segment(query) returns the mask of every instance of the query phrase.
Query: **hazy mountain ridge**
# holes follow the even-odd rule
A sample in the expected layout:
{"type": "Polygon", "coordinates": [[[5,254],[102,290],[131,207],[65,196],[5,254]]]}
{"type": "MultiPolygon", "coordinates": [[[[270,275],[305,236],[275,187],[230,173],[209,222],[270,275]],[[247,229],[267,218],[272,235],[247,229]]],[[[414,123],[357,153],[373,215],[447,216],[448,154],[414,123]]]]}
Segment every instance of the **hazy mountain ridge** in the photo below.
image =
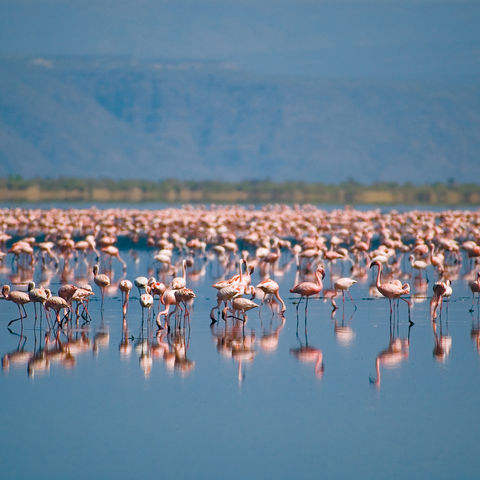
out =
{"type": "Polygon", "coordinates": [[[154,179],[172,177],[203,179],[210,177],[229,180],[248,178],[297,179],[328,182],[335,182],[351,177],[364,182],[380,180],[424,182],[442,180],[452,177],[459,181],[471,181],[480,174],[480,163],[477,158],[480,145],[480,86],[467,83],[411,82],[334,80],[263,76],[237,71],[228,65],[196,62],[136,62],[128,58],[106,57],[0,60],[0,175],[19,174],[26,176],[100,176],[146,178],[154,179]]]}

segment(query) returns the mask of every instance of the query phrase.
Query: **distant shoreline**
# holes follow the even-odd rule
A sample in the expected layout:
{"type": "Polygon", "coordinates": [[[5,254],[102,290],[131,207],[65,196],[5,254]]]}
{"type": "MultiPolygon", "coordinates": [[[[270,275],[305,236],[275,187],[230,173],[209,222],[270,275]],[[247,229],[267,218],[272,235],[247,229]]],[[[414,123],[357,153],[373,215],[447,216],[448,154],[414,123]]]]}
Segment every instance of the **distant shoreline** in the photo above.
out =
{"type": "Polygon", "coordinates": [[[373,205],[394,205],[398,204],[411,205],[480,205],[480,184],[458,184],[454,182],[420,185],[379,182],[367,185],[349,181],[334,185],[293,181],[275,182],[268,180],[249,180],[238,182],[206,181],[185,181],[170,179],[156,181],[66,178],[48,179],[24,179],[18,176],[0,178],[0,202],[26,202],[30,203],[55,202],[113,202],[140,203],[151,202],[174,203],[295,203],[373,205]]]}

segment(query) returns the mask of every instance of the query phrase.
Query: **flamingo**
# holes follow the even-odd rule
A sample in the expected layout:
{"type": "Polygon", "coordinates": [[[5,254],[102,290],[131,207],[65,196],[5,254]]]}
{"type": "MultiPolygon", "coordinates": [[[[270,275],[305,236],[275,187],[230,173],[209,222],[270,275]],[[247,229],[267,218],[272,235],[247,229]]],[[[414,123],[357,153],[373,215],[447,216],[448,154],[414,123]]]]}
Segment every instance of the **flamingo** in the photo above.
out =
{"type": "Polygon", "coordinates": [[[18,291],[11,291],[9,285],[4,285],[2,288],[2,294],[5,299],[14,303],[17,305],[19,312],[19,318],[14,319],[9,322],[8,326],[17,321],[20,320],[23,327],[23,318],[26,318],[27,316],[24,305],[30,302],[30,298],[28,294],[24,292],[18,291]]]}
{"type": "Polygon", "coordinates": [[[178,306],[181,310],[181,304],[183,304],[185,313],[185,316],[189,319],[190,316],[187,304],[188,301],[194,299],[196,296],[194,292],[190,289],[185,287],[184,288],[177,290],[174,291],[174,294],[176,302],[177,308],[178,306]]]}
{"type": "Polygon", "coordinates": [[[409,261],[412,268],[418,270],[420,275],[422,271],[427,269],[426,268],[428,267],[428,263],[426,261],[422,260],[417,260],[413,254],[412,253],[409,257],[409,261]]]}
{"type": "Polygon", "coordinates": [[[262,290],[265,295],[271,295],[275,296],[278,301],[280,302],[281,306],[281,313],[286,312],[286,307],[285,303],[279,294],[279,286],[277,282],[269,278],[264,279],[264,280],[257,284],[256,288],[262,290]]]}
{"type": "Polygon", "coordinates": [[[144,309],[147,308],[150,316],[150,312],[153,305],[153,297],[150,293],[150,287],[147,285],[145,288],[145,293],[140,296],[140,302],[142,309],[142,319],[143,321],[144,309]]]}
{"type": "Polygon", "coordinates": [[[94,295],[94,293],[89,285],[84,286],[89,288],[80,287],[76,287],[76,289],[71,297],[70,302],[70,306],[72,302],[77,302],[76,310],[76,314],[78,317],[78,312],[79,304],[82,304],[84,308],[84,312],[82,312],[82,316],[85,312],[88,317],[89,315],[88,309],[86,303],[88,303],[90,296],[94,295]]]}
{"type": "Polygon", "coordinates": [[[227,308],[227,305],[234,297],[242,295],[239,290],[238,287],[228,285],[217,291],[217,305],[212,308],[210,312],[210,316],[213,325],[217,320],[213,314],[214,310],[219,310],[222,302],[224,302],[224,307],[227,308]]]}
{"type": "Polygon", "coordinates": [[[36,310],[36,303],[40,303],[44,307],[45,302],[47,298],[46,290],[42,287],[36,288],[35,282],[31,281],[28,285],[28,295],[30,299],[34,306],[35,318],[37,317],[36,310]]]}
{"type": "Polygon", "coordinates": [[[162,315],[165,315],[166,321],[167,323],[167,315],[169,311],[171,305],[176,305],[176,301],[175,292],[176,291],[169,287],[167,287],[160,299],[161,303],[165,305],[165,309],[157,314],[156,322],[159,329],[162,329],[163,327],[160,319],[162,315]]]}
{"type": "Polygon", "coordinates": [[[47,295],[47,299],[45,303],[45,307],[47,312],[52,308],[56,313],[56,320],[59,326],[61,325],[60,316],[60,310],[65,309],[71,311],[68,302],[63,298],[59,296],[52,296],[50,290],[46,288],[47,295]]]}
{"type": "Polygon", "coordinates": [[[442,272],[443,274],[444,269],[445,257],[443,253],[438,251],[435,255],[435,245],[432,243],[429,244],[430,250],[430,263],[437,269],[441,276],[442,272]]]}
{"type": "Polygon", "coordinates": [[[150,293],[151,293],[153,297],[158,296],[159,298],[159,307],[160,309],[161,298],[167,287],[164,283],[156,281],[154,277],[151,277],[148,282],[148,286],[150,287],[150,293]]]}
{"type": "Polygon", "coordinates": [[[119,250],[118,248],[112,245],[111,245],[106,246],[101,248],[101,252],[105,253],[111,257],[115,257],[119,260],[122,265],[124,271],[126,271],[127,267],[127,265],[125,261],[120,257],[119,250]]]}
{"type": "Polygon", "coordinates": [[[132,282],[127,279],[123,279],[125,280],[121,280],[119,284],[119,288],[122,293],[122,307],[123,315],[125,316],[128,308],[128,304],[130,292],[133,287],[132,282]]]}
{"type": "Polygon", "coordinates": [[[110,278],[105,274],[99,274],[99,268],[98,264],[95,264],[93,268],[94,281],[96,285],[100,288],[102,296],[102,308],[103,308],[105,288],[109,286],[110,284],[110,278]]]}
{"type": "MultiPolygon", "coordinates": [[[[258,308],[258,304],[257,304],[251,300],[241,297],[235,297],[232,301],[232,305],[231,309],[233,314],[236,311],[241,311],[243,316],[243,322],[245,323],[247,320],[247,316],[246,312],[254,308],[258,308]]],[[[224,311],[228,309],[228,306],[224,311]]],[[[222,318],[225,318],[224,314],[222,318]]]]}
{"type": "Polygon", "coordinates": [[[349,288],[357,282],[357,281],[351,278],[347,277],[338,278],[334,283],[335,294],[331,298],[331,302],[334,310],[338,308],[336,304],[334,299],[338,293],[338,289],[342,291],[342,300],[344,305],[345,290],[349,293],[350,297],[356,308],[356,306],[352,296],[350,292],[349,292],[349,288]]]}
{"type": "Polygon", "coordinates": [[[305,314],[307,311],[308,301],[310,296],[317,294],[321,292],[323,288],[323,283],[322,281],[325,276],[325,271],[323,266],[319,265],[316,270],[315,274],[316,282],[302,282],[296,285],[290,289],[291,294],[292,293],[300,294],[301,296],[296,308],[298,314],[299,305],[304,296],[306,299],[305,314]]]}
{"type": "Polygon", "coordinates": [[[148,284],[148,278],[144,276],[140,276],[135,278],[134,283],[138,290],[139,294],[139,296],[141,295],[141,291],[145,289],[145,288],[148,284]]]}
{"type": "Polygon", "coordinates": [[[186,287],[186,270],[187,260],[183,258],[182,263],[182,276],[180,277],[176,277],[172,280],[171,284],[171,288],[174,290],[178,290],[186,287]]]}
{"type": "Polygon", "coordinates": [[[475,294],[477,294],[477,303],[479,302],[480,298],[480,270],[477,274],[477,276],[476,280],[470,281],[469,284],[472,294],[472,306],[469,312],[473,312],[473,306],[474,302],[475,294]]]}
{"type": "Polygon", "coordinates": [[[443,300],[444,297],[450,297],[452,293],[452,289],[450,279],[445,281],[440,281],[435,283],[433,287],[433,295],[431,301],[431,311],[432,319],[435,319],[437,317],[436,312],[440,302],[440,315],[442,310],[443,300]]]}
{"type": "Polygon", "coordinates": [[[385,297],[389,299],[390,309],[390,314],[392,314],[392,299],[397,299],[399,298],[406,302],[410,308],[409,301],[401,297],[403,295],[408,295],[410,292],[410,287],[408,283],[403,284],[398,280],[396,279],[382,283],[380,279],[382,271],[382,263],[378,261],[373,261],[370,266],[370,268],[377,266],[378,270],[376,280],[376,287],[381,294],[385,297]]]}

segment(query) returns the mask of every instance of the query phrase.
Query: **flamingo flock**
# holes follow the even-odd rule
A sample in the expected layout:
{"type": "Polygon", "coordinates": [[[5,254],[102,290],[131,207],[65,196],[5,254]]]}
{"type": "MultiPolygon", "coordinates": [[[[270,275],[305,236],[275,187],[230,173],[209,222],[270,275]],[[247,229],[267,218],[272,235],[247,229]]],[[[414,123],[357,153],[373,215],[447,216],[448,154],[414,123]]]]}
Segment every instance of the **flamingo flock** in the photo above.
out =
{"type": "MultiPolygon", "coordinates": [[[[21,329],[28,318],[28,304],[33,303],[35,320],[44,315],[52,332],[60,331],[80,322],[90,322],[89,301],[100,295],[102,312],[109,298],[121,292],[121,315],[126,319],[132,297],[142,308],[142,322],[153,323],[159,336],[187,330],[192,317],[192,308],[198,296],[194,287],[208,271],[216,280],[211,286],[216,298],[210,311],[210,326],[215,329],[218,322],[239,322],[244,326],[255,310],[260,314],[267,306],[283,326],[289,309],[294,306],[298,321],[300,303],[305,299],[305,322],[308,315],[309,300],[317,298],[330,300],[333,312],[339,308],[335,300],[341,293],[343,312],[347,293],[356,310],[355,290],[359,284],[369,282],[370,296],[388,298],[390,319],[396,315],[399,299],[408,305],[408,325],[413,326],[410,308],[428,297],[436,339],[439,335],[436,323],[445,303],[451,299],[455,282],[466,279],[472,294],[471,312],[480,307],[480,212],[451,210],[435,212],[414,210],[405,212],[358,211],[348,207],[327,212],[310,205],[301,206],[269,205],[259,209],[238,206],[216,207],[189,206],[159,210],[117,209],[0,209],[0,264],[9,275],[10,283],[3,286],[1,298],[16,305],[19,318],[8,319],[7,327],[20,323],[21,329]],[[141,275],[127,277],[129,264],[124,257],[130,255],[133,266],[138,263],[137,246],[149,253],[148,269],[141,275]],[[281,292],[282,279],[286,274],[294,277],[290,287],[281,292]],[[130,251],[119,248],[121,244],[130,246],[130,251]],[[131,291],[135,285],[138,293],[136,298],[131,291]],[[55,321],[49,317],[53,309],[55,321]]],[[[390,353],[404,359],[408,349],[404,346],[398,349],[393,337],[390,346],[379,356],[375,384],[379,383],[381,367],[390,353]]],[[[304,347],[296,356],[300,359],[308,354],[315,358],[317,374],[323,371],[323,356],[304,347]]],[[[166,358],[173,353],[186,370],[189,363],[181,353],[185,348],[171,346],[165,350],[166,358]]],[[[150,347],[142,355],[143,363],[148,371],[150,347]]],[[[124,339],[125,352],[128,344],[127,335],[124,339]]]]}

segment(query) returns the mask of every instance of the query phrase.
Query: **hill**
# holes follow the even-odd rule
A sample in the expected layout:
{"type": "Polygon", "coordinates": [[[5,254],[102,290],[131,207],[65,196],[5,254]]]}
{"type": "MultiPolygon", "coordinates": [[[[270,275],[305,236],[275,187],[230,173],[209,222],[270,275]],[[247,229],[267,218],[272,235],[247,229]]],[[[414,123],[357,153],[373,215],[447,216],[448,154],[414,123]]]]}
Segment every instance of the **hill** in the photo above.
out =
{"type": "Polygon", "coordinates": [[[92,177],[161,179],[165,178],[238,180],[256,178],[311,181],[333,183],[352,178],[360,182],[386,181],[423,183],[452,179],[467,183],[480,177],[478,154],[480,143],[480,85],[476,82],[453,80],[446,82],[427,80],[416,81],[332,79],[267,76],[240,71],[228,65],[209,62],[138,61],[120,57],[51,57],[51,58],[0,59],[0,175],[92,177]]]}

